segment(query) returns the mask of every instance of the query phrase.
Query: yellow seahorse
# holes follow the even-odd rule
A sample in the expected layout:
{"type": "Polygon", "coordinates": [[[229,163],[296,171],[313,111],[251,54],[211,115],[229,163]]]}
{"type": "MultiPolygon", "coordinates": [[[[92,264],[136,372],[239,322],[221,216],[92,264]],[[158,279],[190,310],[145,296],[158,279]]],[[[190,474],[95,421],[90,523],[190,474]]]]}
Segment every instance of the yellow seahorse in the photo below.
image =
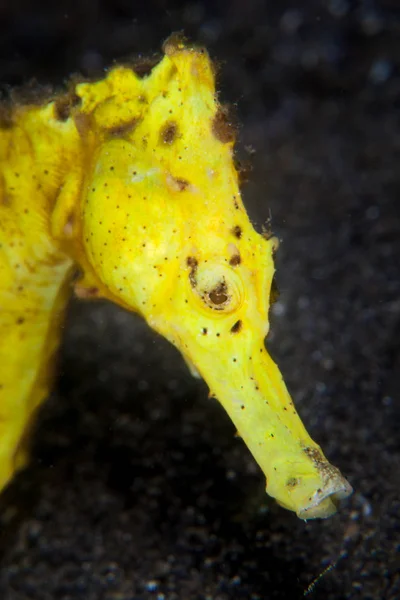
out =
{"type": "Polygon", "coordinates": [[[266,239],[254,230],[243,205],[233,155],[235,132],[216,96],[213,67],[205,49],[190,47],[173,36],[164,45],[164,58],[143,78],[126,66],[115,67],[99,82],[75,84],[69,92],[41,105],[14,105],[8,115],[3,112],[0,128],[0,490],[27,461],[27,434],[36,411],[48,394],[66,304],[73,290],[81,297],[103,297],[143,316],[149,325],[177,346],[193,372],[204,378],[229,415],[267,478],[267,493],[302,518],[326,517],[335,512],[338,500],[351,494],[351,487],[336,468],[329,464],[318,445],[310,438],[296,412],[279,371],[265,349],[264,341],[269,329],[268,313],[276,239],[266,239]],[[72,278],[78,266],[82,275],[78,280],[72,278]]]}

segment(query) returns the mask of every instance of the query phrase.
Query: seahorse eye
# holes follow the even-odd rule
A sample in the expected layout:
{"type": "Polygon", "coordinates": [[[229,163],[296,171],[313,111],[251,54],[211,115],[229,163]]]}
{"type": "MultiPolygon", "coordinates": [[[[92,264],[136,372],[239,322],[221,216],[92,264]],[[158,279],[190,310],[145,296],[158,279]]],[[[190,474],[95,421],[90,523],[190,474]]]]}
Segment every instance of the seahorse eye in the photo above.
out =
{"type": "Polygon", "coordinates": [[[239,276],[231,269],[223,265],[217,263],[213,265],[209,263],[207,265],[195,262],[195,265],[192,260],[187,263],[190,269],[189,274],[189,280],[192,291],[196,297],[200,299],[204,308],[223,313],[231,312],[237,309],[241,304],[243,295],[242,284],[239,276]]]}
{"type": "Polygon", "coordinates": [[[225,304],[229,299],[227,288],[225,281],[221,281],[209,294],[209,298],[212,303],[218,306],[225,304]]]}

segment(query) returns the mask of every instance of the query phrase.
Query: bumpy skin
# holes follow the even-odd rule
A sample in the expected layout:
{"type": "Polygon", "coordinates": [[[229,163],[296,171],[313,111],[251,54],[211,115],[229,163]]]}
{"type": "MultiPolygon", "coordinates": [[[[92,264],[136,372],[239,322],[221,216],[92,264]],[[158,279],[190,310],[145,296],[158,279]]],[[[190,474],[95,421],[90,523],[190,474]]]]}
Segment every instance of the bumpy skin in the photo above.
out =
{"type": "Polygon", "coordinates": [[[142,315],[149,324],[179,348],[194,374],[200,374],[227,411],[267,478],[267,492],[281,504],[304,518],[325,517],[335,512],[337,500],[351,493],[351,487],[310,438],[296,412],[279,371],[265,349],[275,240],[262,237],[253,228],[243,207],[233,160],[234,132],[224,109],[216,99],[213,69],[205,50],[189,48],[174,38],[164,44],[165,57],[147,76],[140,78],[130,67],[114,67],[101,82],[77,84],[71,92],[41,106],[16,106],[0,130],[0,483],[2,488],[26,461],[25,440],[34,412],[49,392],[62,315],[72,288],[81,297],[104,297],[142,315]],[[71,275],[78,265],[83,276],[73,285],[71,275]]]}

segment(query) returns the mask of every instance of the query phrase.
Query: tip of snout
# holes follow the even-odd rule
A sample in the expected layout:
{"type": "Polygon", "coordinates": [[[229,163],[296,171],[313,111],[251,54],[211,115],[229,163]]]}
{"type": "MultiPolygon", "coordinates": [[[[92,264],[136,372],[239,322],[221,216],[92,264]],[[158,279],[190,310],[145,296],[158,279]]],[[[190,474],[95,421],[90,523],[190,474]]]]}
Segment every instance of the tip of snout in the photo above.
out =
{"type": "Polygon", "coordinates": [[[323,489],[318,489],[310,499],[309,503],[299,510],[297,512],[297,516],[304,520],[319,518],[327,518],[337,512],[339,505],[343,500],[351,495],[353,491],[352,487],[342,475],[338,474],[338,476],[329,481],[323,489]]]}

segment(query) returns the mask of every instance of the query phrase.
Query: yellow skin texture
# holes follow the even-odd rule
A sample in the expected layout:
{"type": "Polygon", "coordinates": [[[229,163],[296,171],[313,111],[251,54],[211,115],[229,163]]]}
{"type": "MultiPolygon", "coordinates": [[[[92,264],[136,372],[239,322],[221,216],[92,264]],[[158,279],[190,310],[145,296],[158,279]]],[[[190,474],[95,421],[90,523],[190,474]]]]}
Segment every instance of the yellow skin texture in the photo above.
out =
{"type": "Polygon", "coordinates": [[[205,50],[189,48],[172,38],[164,46],[165,58],[143,79],[127,67],[114,67],[101,82],[76,84],[73,96],[58,97],[41,106],[14,106],[9,125],[0,128],[0,490],[27,461],[26,440],[35,411],[47,396],[52,382],[53,358],[59,341],[63,311],[73,290],[81,297],[103,297],[143,316],[149,325],[177,346],[194,374],[200,374],[226,410],[267,478],[267,493],[302,518],[329,517],[336,509],[337,500],[350,494],[352,489],[337,469],[328,463],[318,445],[310,438],[296,412],[279,371],[263,346],[269,327],[268,314],[276,240],[264,238],[253,229],[241,200],[233,158],[234,134],[216,97],[212,65],[205,50]],[[72,276],[78,266],[83,276],[73,284],[72,276]]]}

